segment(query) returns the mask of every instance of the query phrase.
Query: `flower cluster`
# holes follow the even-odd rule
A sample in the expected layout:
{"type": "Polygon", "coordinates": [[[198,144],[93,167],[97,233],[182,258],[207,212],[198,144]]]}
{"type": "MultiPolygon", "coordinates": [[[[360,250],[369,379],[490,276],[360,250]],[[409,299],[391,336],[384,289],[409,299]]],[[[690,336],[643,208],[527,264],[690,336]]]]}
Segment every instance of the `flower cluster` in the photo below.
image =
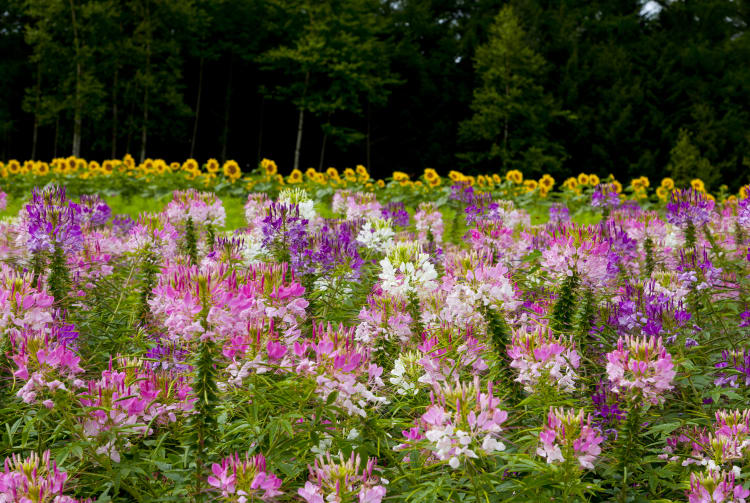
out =
{"type": "Polygon", "coordinates": [[[387,492],[383,481],[376,473],[376,458],[368,459],[365,466],[361,468],[361,458],[353,453],[346,461],[342,453],[336,460],[328,452],[325,457],[318,457],[309,469],[309,478],[304,487],[298,490],[298,494],[306,503],[342,503],[355,500],[361,503],[381,503],[387,492]]]}
{"type": "Polygon", "coordinates": [[[26,212],[28,240],[27,244],[30,251],[34,253],[59,249],[66,254],[75,253],[83,247],[83,235],[81,229],[81,210],[79,206],[67,198],[65,188],[53,186],[45,189],[33,189],[31,203],[26,205],[26,212]]]}
{"type": "Polygon", "coordinates": [[[244,460],[237,453],[225,458],[219,463],[213,463],[212,468],[213,475],[208,477],[207,481],[212,487],[221,492],[221,501],[243,503],[259,499],[263,501],[274,501],[276,497],[284,493],[278,489],[282,486],[282,480],[269,471],[266,466],[266,458],[260,454],[252,456],[246,454],[244,460]]]}
{"type": "Polygon", "coordinates": [[[519,375],[516,380],[523,385],[525,391],[532,393],[542,384],[555,387],[568,392],[574,391],[577,377],[576,371],[580,365],[580,357],[572,340],[568,340],[552,335],[548,327],[540,326],[535,329],[524,326],[513,332],[512,345],[508,350],[508,356],[512,359],[510,366],[518,371],[519,375]]]}
{"type": "Polygon", "coordinates": [[[649,336],[637,337],[630,336],[618,338],[617,349],[606,354],[607,363],[606,368],[607,375],[613,386],[613,390],[634,398],[637,396],[653,404],[665,403],[666,398],[664,393],[674,388],[672,382],[676,374],[671,354],[664,348],[661,337],[649,336]]]}
{"type": "Polygon", "coordinates": [[[14,454],[11,458],[6,458],[3,470],[0,474],[0,502],[43,502],[66,503],[76,503],[80,501],[64,494],[65,487],[68,480],[68,474],[59,470],[56,464],[50,457],[50,450],[45,450],[41,457],[33,452],[26,458],[22,458],[14,454]]]}
{"type": "Polygon", "coordinates": [[[577,412],[570,410],[556,409],[551,407],[548,415],[547,422],[539,435],[540,444],[537,450],[537,454],[546,459],[547,463],[566,462],[575,458],[582,468],[594,469],[593,463],[601,452],[601,445],[604,439],[592,424],[590,415],[586,415],[582,409],[577,412]]]}

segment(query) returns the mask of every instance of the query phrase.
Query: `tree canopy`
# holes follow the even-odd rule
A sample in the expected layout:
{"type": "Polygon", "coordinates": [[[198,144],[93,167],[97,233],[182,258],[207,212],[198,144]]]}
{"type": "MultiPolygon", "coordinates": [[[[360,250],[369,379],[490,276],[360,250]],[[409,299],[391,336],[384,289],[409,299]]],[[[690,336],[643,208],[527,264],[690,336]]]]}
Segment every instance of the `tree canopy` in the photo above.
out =
{"type": "Polygon", "coordinates": [[[621,177],[680,173],[698,163],[711,184],[747,182],[750,136],[750,2],[725,0],[261,0],[0,0],[0,158],[41,159],[73,154],[95,158],[131,155],[176,159],[236,158],[246,170],[264,157],[274,158],[282,169],[367,164],[377,176],[396,170],[415,173],[429,167],[445,172],[453,168],[501,171],[515,167],[531,174],[592,172],[621,177]]]}

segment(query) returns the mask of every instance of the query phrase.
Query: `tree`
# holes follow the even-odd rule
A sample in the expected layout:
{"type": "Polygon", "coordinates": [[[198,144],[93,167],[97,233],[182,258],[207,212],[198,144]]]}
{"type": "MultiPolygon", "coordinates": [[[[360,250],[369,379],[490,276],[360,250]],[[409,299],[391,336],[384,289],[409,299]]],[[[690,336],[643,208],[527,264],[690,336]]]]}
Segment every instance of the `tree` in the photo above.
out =
{"type": "Polygon", "coordinates": [[[293,20],[285,26],[292,37],[290,41],[273,48],[263,54],[261,60],[267,70],[281,73],[288,79],[286,83],[276,86],[273,97],[289,102],[298,110],[294,163],[295,170],[299,167],[305,112],[322,119],[324,134],[322,152],[328,135],[335,135],[340,142],[347,143],[361,139],[360,135],[348,128],[335,128],[331,122],[335,114],[343,112],[356,115],[362,115],[365,103],[382,103],[388,95],[388,86],[397,82],[390,71],[385,42],[379,38],[382,27],[376,14],[377,2],[373,0],[334,0],[301,2],[281,0],[275,4],[280,18],[293,20]]]}
{"type": "Polygon", "coordinates": [[[705,184],[707,191],[711,188],[720,177],[718,171],[711,164],[708,160],[702,157],[698,148],[692,144],[690,132],[682,128],[679,132],[679,137],[677,142],[670,152],[670,161],[667,167],[667,171],[675,182],[675,186],[681,188],[690,186],[690,181],[695,178],[701,179],[705,184]]]}
{"type": "Polygon", "coordinates": [[[563,146],[550,139],[549,128],[554,122],[572,117],[569,113],[560,110],[552,96],[545,91],[539,80],[544,72],[545,60],[530,48],[525,39],[525,34],[510,5],[502,8],[491,27],[488,42],[477,49],[475,61],[477,71],[481,84],[475,91],[471,108],[475,114],[460,126],[460,134],[473,149],[460,156],[472,164],[499,161],[504,169],[521,169],[536,174],[543,172],[558,172],[566,154],[563,146]]]}

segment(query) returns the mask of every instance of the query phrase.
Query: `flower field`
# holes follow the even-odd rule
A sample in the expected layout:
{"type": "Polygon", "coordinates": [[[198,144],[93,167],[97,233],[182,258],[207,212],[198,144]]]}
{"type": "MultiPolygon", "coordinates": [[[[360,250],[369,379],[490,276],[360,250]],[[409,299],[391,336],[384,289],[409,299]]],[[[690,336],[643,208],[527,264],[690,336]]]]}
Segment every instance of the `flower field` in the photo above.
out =
{"type": "Polygon", "coordinates": [[[549,175],[527,181],[519,171],[490,175],[393,173],[387,180],[374,180],[365,168],[280,174],[273,160],[244,175],[236,162],[105,161],[101,164],[73,158],[46,162],[0,163],[0,208],[7,209],[0,225],[0,460],[0,503],[101,501],[454,502],[750,502],[750,249],[750,198],[747,192],[707,194],[700,179],[681,189],[668,178],[653,186],[644,176],[627,183],[584,173],[558,183],[549,175]],[[134,215],[121,214],[109,203],[133,197],[153,198],[157,207],[134,215]]]}

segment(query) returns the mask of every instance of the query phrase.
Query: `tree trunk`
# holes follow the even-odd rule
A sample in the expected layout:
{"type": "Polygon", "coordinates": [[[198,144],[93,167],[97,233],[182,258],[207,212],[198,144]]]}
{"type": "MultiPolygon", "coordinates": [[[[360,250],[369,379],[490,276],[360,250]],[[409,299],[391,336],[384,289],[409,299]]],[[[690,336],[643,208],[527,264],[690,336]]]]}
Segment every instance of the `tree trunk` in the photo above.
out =
{"type": "Polygon", "coordinates": [[[190,158],[193,158],[196,142],[199,118],[200,114],[202,92],[202,88],[204,71],[204,57],[201,56],[199,66],[198,91],[197,92],[195,112],[193,131],[192,135],[190,151],[190,158]]]}
{"type": "Polygon", "coordinates": [[[229,124],[231,105],[232,82],[233,72],[233,57],[230,56],[229,74],[228,77],[225,103],[224,126],[224,131],[222,137],[222,148],[221,157],[222,163],[226,161],[229,131],[229,124]]]}
{"type": "Polygon", "coordinates": [[[41,80],[41,63],[37,63],[37,80],[35,90],[35,96],[34,119],[32,140],[32,144],[31,159],[36,161],[36,154],[38,138],[38,132],[39,122],[38,118],[39,114],[40,92],[41,80]]]}
{"type": "Polygon", "coordinates": [[[116,159],[117,149],[118,121],[117,91],[118,84],[119,66],[116,66],[114,75],[114,79],[112,93],[112,113],[113,119],[111,145],[111,158],[116,159]]]}
{"type": "Polygon", "coordinates": [[[371,108],[369,99],[368,98],[367,107],[367,113],[366,148],[366,167],[370,172],[371,168],[371,108]]]}
{"type": "Polygon", "coordinates": [[[143,117],[141,137],[141,143],[140,162],[143,163],[146,157],[147,138],[148,126],[148,117],[149,97],[150,77],[151,38],[152,36],[151,32],[149,3],[148,0],[146,2],[146,19],[147,27],[146,50],[146,76],[144,90],[143,117]]]}
{"type": "Polygon", "coordinates": [[[82,119],[81,86],[82,68],[80,57],[80,50],[78,34],[74,1],[70,0],[72,28],[74,37],[74,43],[76,63],[76,80],[74,106],[74,127],[73,136],[72,155],[76,157],[80,157],[81,149],[82,119]]]}
{"type": "MultiPolygon", "coordinates": [[[[300,106],[299,112],[296,143],[295,151],[293,169],[299,169],[299,161],[302,138],[303,131],[304,111],[304,106],[300,106]]],[[[303,94],[303,99],[306,94],[307,88],[309,82],[310,72],[308,71],[305,78],[305,86],[303,94]]]]}
{"type": "Polygon", "coordinates": [[[56,117],[55,126],[54,140],[53,145],[53,158],[56,158],[58,154],[58,146],[59,128],[59,124],[60,120],[59,115],[59,113],[56,117]]]}
{"type": "Polygon", "coordinates": [[[321,149],[319,162],[319,166],[318,170],[321,171],[323,170],[324,159],[327,140],[327,133],[324,133],[321,149]]]}
{"type": "Polygon", "coordinates": [[[296,145],[295,149],[293,169],[299,169],[299,161],[301,145],[303,129],[304,109],[300,107],[299,111],[297,131],[296,145]]]}
{"type": "Polygon", "coordinates": [[[262,151],[263,134],[264,116],[264,110],[265,98],[261,95],[261,100],[259,113],[258,136],[258,145],[256,159],[256,164],[260,163],[262,151]]]}

